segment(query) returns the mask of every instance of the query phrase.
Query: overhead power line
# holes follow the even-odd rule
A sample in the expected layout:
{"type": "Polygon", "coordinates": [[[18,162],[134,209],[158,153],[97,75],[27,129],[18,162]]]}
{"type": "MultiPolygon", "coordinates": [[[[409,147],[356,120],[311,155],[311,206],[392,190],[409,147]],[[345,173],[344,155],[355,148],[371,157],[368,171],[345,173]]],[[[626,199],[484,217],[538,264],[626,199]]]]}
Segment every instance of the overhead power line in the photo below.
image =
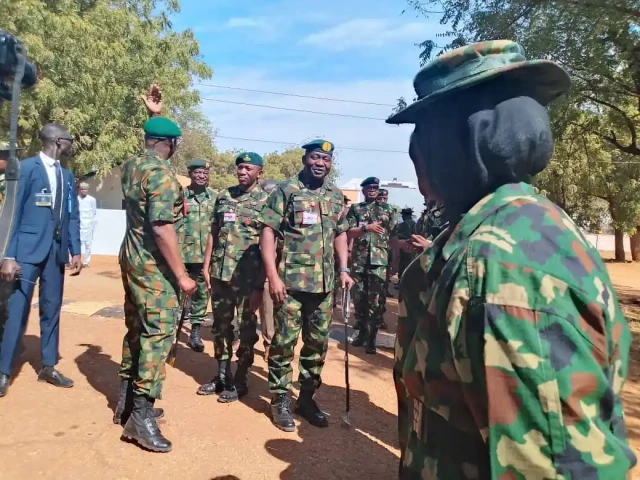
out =
{"type": "Polygon", "coordinates": [[[202,100],[204,100],[222,103],[256,107],[280,110],[302,113],[306,113],[322,115],[342,117],[382,121],[386,121],[386,118],[380,118],[337,113],[329,112],[323,112],[282,107],[280,107],[269,105],[248,103],[217,99],[203,97],[202,100]]]}
{"type": "Polygon", "coordinates": [[[390,107],[394,107],[397,105],[363,101],[342,99],[326,97],[322,97],[289,93],[269,91],[228,86],[224,85],[210,84],[200,83],[197,85],[202,86],[225,89],[249,92],[259,93],[292,97],[313,99],[318,100],[367,105],[390,107]]]}
{"type": "MultiPolygon", "coordinates": [[[[215,138],[230,139],[230,140],[247,141],[265,143],[285,145],[295,145],[300,142],[284,142],[272,140],[253,139],[249,138],[234,137],[221,135],[215,135],[215,138]]],[[[347,150],[368,152],[387,153],[394,153],[408,155],[407,151],[386,150],[372,149],[352,147],[348,147],[336,146],[335,148],[338,150],[347,150]]]]}

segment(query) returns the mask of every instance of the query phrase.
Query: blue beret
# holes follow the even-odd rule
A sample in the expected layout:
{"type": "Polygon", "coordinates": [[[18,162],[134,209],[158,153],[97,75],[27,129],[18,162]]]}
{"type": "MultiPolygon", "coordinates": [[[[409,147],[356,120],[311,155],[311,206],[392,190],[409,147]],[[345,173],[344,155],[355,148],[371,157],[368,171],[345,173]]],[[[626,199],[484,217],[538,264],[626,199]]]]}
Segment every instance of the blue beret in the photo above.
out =
{"type": "Polygon", "coordinates": [[[176,123],[165,117],[151,117],[144,125],[144,131],[146,136],[160,138],[176,138],[182,136],[182,132],[176,123]]]}
{"type": "Polygon", "coordinates": [[[323,139],[317,139],[303,145],[302,147],[305,151],[309,152],[318,151],[332,155],[334,151],[335,146],[330,142],[323,139]]]}
{"type": "Polygon", "coordinates": [[[370,185],[379,185],[380,182],[378,178],[376,177],[367,177],[367,178],[363,180],[360,186],[362,187],[370,185]]]}
{"type": "Polygon", "coordinates": [[[236,158],[236,163],[235,161],[236,166],[242,164],[249,164],[258,166],[263,167],[263,158],[259,154],[252,152],[241,152],[236,158]]]}

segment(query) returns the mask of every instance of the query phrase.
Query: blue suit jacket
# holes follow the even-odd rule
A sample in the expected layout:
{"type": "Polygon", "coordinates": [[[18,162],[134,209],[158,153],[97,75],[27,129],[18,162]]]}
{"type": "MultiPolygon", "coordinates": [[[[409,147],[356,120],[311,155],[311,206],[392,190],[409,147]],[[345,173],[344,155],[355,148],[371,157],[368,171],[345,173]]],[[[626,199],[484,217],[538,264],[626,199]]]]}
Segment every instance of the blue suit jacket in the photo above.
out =
{"type": "Polygon", "coordinates": [[[52,192],[43,162],[40,156],[36,156],[20,161],[20,176],[17,193],[13,231],[4,257],[14,258],[21,263],[37,264],[45,260],[54,243],[57,262],[61,265],[68,263],[68,255],[81,255],[79,209],[73,173],[62,167],[63,179],[63,188],[60,225],[61,241],[57,242],[54,238],[54,217],[53,208],[46,206],[36,206],[36,194],[41,193],[45,188],[47,192],[52,192]]]}

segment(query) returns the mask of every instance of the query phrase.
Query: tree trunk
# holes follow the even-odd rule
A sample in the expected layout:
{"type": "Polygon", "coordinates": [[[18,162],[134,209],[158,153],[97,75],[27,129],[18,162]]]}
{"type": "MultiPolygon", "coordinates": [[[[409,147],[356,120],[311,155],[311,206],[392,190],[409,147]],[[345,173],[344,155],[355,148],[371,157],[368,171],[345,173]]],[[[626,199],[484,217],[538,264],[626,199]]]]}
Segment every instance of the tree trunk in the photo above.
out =
{"type": "Polygon", "coordinates": [[[622,262],[626,261],[626,257],[624,249],[624,232],[619,229],[614,229],[615,243],[615,260],[622,262]]]}
{"type": "Polygon", "coordinates": [[[633,235],[630,240],[631,246],[631,253],[632,261],[640,261],[640,227],[638,227],[633,235]]]}

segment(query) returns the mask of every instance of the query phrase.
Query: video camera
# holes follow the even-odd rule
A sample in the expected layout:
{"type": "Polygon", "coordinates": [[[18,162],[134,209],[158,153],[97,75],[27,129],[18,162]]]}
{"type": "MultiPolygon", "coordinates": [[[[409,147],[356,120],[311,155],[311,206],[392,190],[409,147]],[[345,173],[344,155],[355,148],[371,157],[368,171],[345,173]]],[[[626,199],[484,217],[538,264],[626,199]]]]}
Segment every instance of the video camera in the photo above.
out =
{"type": "Polygon", "coordinates": [[[17,188],[20,172],[20,166],[16,154],[17,134],[20,92],[22,88],[29,88],[37,82],[37,72],[35,66],[27,61],[25,49],[21,41],[16,37],[3,30],[0,30],[0,105],[5,100],[11,100],[11,110],[9,140],[10,149],[9,158],[4,173],[4,187],[3,198],[0,204],[0,263],[2,262],[13,226],[17,188]]]}
{"type": "Polygon", "coordinates": [[[24,46],[20,40],[14,36],[3,30],[0,30],[0,98],[8,100],[12,100],[12,93],[10,88],[6,81],[14,77],[21,62],[24,61],[24,73],[21,80],[22,88],[28,88],[34,85],[37,80],[37,71],[34,65],[26,60],[24,46]]]}

